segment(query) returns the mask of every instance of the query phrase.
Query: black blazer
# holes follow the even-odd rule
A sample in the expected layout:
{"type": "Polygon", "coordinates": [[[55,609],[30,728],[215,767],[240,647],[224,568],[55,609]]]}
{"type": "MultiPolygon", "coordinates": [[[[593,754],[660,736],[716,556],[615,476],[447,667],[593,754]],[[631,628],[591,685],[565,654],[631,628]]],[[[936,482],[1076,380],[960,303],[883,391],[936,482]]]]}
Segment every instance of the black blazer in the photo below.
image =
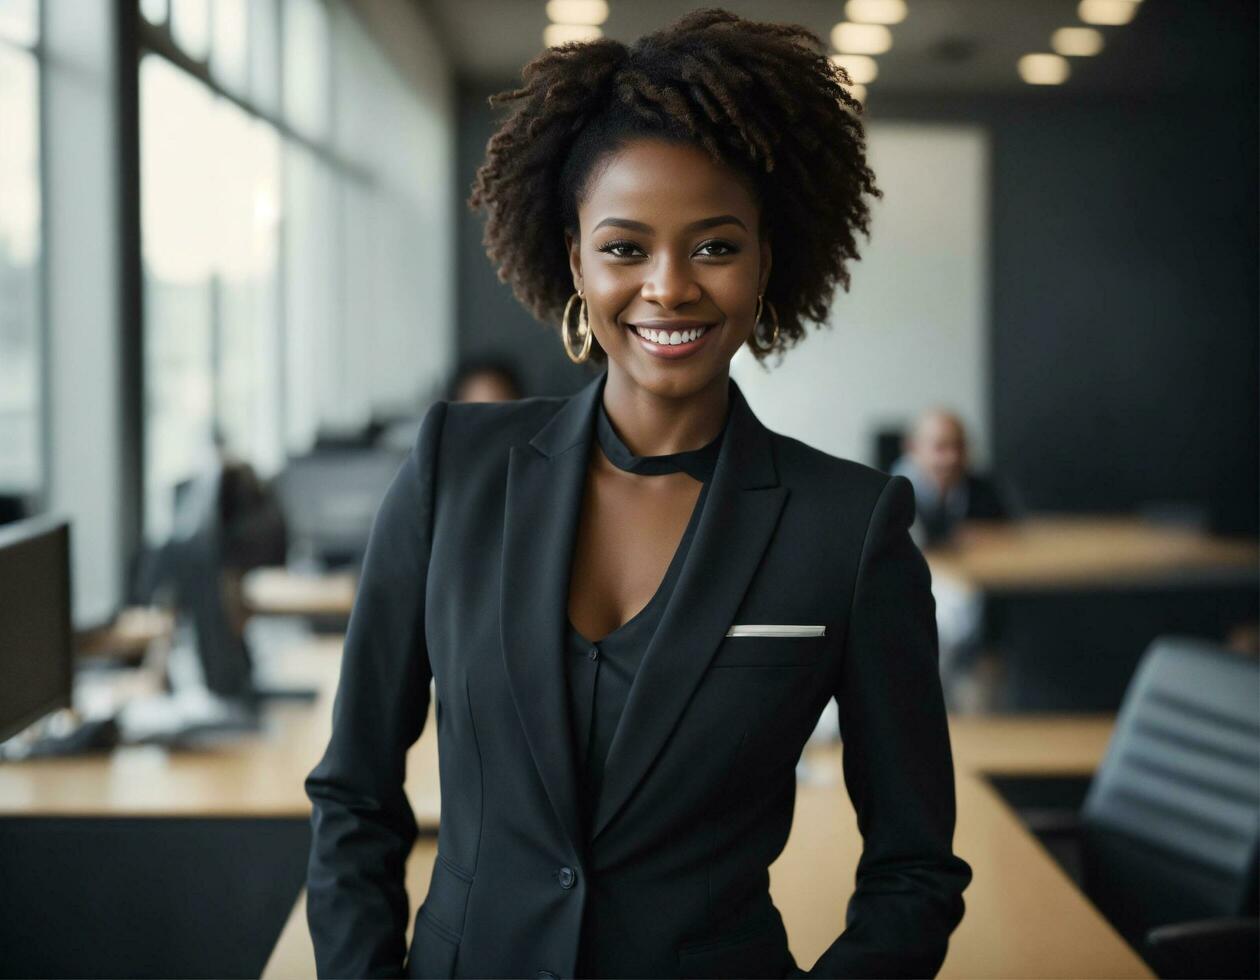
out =
{"type": "Polygon", "coordinates": [[[307,908],[319,976],[573,977],[580,940],[604,977],[778,977],[802,974],[789,953],[783,922],[769,895],[767,869],[785,845],[793,815],[797,758],[830,697],[838,700],[845,780],[865,842],[843,931],[808,974],[819,977],[934,976],[961,915],[972,868],[952,851],[954,781],[928,567],[908,534],[915,506],[910,481],[829,455],[763,427],[731,379],[730,420],[692,547],[634,685],[609,755],[589,841],[579,831],[575,754],[569,733],[562,659],[569,574],[602,374],[572,397],[535,397],[509,403],[435,403],[424,417],[414,448],[389,487],[373,527],[348,628],[330,742],[305,784],[313,806],[307,908]],[[402,871],[417,830],[403,787],[406,749],[421,735],[433,680],[435,687],[442,815],[432,879],[405,950],[408,903],[402,871]],[[729,627],[752,624],[822,625],[822,636],[726,636],[729,627]]]}

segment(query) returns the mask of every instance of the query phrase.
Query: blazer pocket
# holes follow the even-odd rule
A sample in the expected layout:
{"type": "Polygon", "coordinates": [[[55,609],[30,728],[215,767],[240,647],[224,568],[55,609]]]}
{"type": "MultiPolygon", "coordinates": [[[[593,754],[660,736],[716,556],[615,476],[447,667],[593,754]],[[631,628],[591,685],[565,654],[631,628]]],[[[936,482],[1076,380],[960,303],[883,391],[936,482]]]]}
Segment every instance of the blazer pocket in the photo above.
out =
{"type": "Polygon", "coordinates": [[[807,666],[815,663],[821,655],[825,637],[825,626],[776,624],[731,626],[710,665],[715,668],[736,667],[774,667],[807,666]]]}
{"type": "Polygon", "coordinates": [[[407,965],[407,976],[414,978],[452,977],[462,935],[469,891],[474,877],[439,853],[436,857],[427,894],[416,913],[407,965]]]}
{"type": "Polygon", "coordinates": [[[786,624],[743,624],[731,626],[726,633],[727,637],[748,636],[820,636],[825,635],[826,625],[786,624]]]}
{"type": "Polygon", "coordinates": [[[776,910],[772,909],[753,924],[712,941],[685,944],[677,948],[679,976],[683,978],[778,978],[783,976],[790,964],[790,956],[785,929],[776,910]]]}

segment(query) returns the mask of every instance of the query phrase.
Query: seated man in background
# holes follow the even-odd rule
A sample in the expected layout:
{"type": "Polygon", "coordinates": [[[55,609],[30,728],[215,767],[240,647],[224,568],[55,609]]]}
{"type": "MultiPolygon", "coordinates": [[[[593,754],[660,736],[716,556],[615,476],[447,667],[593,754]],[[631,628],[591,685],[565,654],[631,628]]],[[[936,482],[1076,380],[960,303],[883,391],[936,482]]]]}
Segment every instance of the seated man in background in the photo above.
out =
{"type": "Polygon", "coordinates": [[[1008,499],[991,480],[969,471],[966,433],[963,424],[955,414],[945,409],[937,408],[922,413],[904,440],[904,453],[892,467],[892,473],[907,477],[914,485],[917,513],[914,532],[919,544],[925,548],[946,542],[961,521],[972,519],[989,520],[1008,519],[1013,515],[1008,499]]]}
{"type": "MultiPolygon", "coordinates": [[[[948,543],[961,522],[971,519],[998,520],[1013,517],[1009,498],[990,480],[968,471],[967,435],[960,419],[948,410],[937,408],[921,414],[903,443],[903,454],[890,468],[894,474],[906,476],[914,485],[917,515],[910,533],[921,547],[927,548],[948,543]]],[[[977,671],[985,634],[983,593],[951,579],[933,577],[932,589],[936,604],[941,676],[948,711],[963,714],[991,710],[994,694],[991,680],[977,671]]]]}

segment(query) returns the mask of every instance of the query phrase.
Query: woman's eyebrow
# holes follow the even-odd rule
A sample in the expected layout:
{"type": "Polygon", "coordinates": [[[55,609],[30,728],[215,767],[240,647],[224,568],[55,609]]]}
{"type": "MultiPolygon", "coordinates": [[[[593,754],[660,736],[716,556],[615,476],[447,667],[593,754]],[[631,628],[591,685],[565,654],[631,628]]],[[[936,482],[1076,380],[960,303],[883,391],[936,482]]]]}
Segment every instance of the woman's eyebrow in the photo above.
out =
{"type": "MultiPolygon", "coordinates": [[[[683,228],[684,232],[691,232],[706,229],[724,224],[734,224],[747,231],[746,225],[736,216],[728,214],[724,214],[698,220],[683,228]]],[[[650,225],[640,222],[622,218],[610,217],[602,220],[593,227],[592,231],[596,231],[605,226],[612,226],[640,232],[646,234],[650,234],[654,231],[650,225]]]]}

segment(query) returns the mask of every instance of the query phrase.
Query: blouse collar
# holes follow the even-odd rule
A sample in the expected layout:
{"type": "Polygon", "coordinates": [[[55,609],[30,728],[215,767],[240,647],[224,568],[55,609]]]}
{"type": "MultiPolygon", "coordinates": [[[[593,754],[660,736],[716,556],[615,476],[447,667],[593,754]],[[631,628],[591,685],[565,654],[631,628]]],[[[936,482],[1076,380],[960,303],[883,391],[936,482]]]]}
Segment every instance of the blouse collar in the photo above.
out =
{"type": "Polygon", "coordinates": [[[609,460],[620,469],[642,475],[657,475],[682,471],[703,483],[710,480],[715,469],[721,445],[730,416],[729,412],[721,430],[710,442],[701,448],[661,455],[635,456],[616,432],[609,418],[604,405],[601,390],[598,399],[596,431],[600,447],[609,460]]]}

